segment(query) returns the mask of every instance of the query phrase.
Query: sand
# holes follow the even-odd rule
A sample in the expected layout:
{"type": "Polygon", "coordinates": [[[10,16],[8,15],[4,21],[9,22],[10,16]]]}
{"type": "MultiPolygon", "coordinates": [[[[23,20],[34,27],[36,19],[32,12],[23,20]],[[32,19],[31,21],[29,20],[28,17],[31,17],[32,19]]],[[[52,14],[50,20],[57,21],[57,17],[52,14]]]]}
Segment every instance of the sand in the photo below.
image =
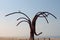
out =
{"type": "MultiPolygon", "coordinates": [[[[0,40],[28,40],[30,39],[26,39],[16,38],[4,38],[0,37],[0,40]]],[[[49,38],[51,39],[47,38],[39,38],[34,40],[60,40],[60,38],[49,38]]]]}

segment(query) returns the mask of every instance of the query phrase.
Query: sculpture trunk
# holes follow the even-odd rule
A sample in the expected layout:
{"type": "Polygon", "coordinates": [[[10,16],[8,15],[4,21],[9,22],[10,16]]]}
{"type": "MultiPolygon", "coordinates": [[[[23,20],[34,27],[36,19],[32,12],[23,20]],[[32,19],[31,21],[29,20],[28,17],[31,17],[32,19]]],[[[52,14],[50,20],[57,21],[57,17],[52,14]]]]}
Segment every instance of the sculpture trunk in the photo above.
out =
{"type": "Polygon", "coordinates": [[[34,40],[34,31],[30,30],[30,40],[34,40]]]}
{"type": "Polygon", "coordinates": [[[30,25],[30,40],[34,40],[34,29],[31,23],[29,23],[30,25]]]}
{"type": "Polygon", "coordinates": [[[34,40],[35,29],[36,31],[35,26],[37,17],[33,19],[30,30],[30,40],[34,40]]]}

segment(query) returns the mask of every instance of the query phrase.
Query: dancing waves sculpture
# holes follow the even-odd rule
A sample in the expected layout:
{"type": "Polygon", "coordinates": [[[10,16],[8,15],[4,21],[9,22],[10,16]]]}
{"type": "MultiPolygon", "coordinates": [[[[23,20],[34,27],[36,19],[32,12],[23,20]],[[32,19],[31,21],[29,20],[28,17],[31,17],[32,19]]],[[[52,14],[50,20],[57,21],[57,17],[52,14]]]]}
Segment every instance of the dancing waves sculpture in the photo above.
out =
{"type": "Polygon", "coordinates": [[[47,22],[48,23],[49,23],[47,19],[48,15],[52,15],[55,19],[57,19],[54,15],[48,12],[37,12],[32,21],[31,20],[25,13],[18,11],[19,12],[15,12],[5,15],[6,17],[13,14],[21,14],[27,17],[23,17],[17,18],[17,22],[18,21],[21,19],[25,19],[19,22],[18,23],[16,26],[20,25],[19,24],[23,22],[27,22],[29,24],[30,30],[30,40],[34,40],[34,34],[37,36],[43,33],[41,31],[38,35],[36,32],[36,28],[35,30],[36,26],[36,22],[38,18],[45,18],[47,22]]]}

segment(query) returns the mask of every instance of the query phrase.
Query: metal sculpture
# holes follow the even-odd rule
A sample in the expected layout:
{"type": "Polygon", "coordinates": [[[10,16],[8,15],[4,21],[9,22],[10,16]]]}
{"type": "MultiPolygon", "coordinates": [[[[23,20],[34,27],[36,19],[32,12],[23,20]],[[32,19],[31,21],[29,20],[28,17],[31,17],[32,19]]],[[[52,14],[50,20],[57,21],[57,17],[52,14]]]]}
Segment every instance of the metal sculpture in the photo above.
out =
{"type": "Polygon", "coordinates": [[[21,19],[25,19],[21,21],[16,25],[17,27],[20,23],[25,22],[27,22],[29,24],[30,30],[30,40],[34,40],[34,34],[37,36],[41,34],[43,33],[41,31],[38,35],[36,32],[35,26],[36,28],[35,24],[36,26],[36,20],[40,17],[41,18],[45,18],[47,22],[48,23],[49,23],[46,17],[48,17],[48,15],[52,15],[55,19],[57,19],[54,15],[48,12],[37,12],[37,13],[34,17],[32,21],[30,19],[27,15],[22,12],[18,11],[19,12],[14,12],[6,15],[4,16],[8,16],[14,14],[18,14],[18,13],[23,15],[27,17],[21,17],[16,20],[19,21],[21,19]]]}

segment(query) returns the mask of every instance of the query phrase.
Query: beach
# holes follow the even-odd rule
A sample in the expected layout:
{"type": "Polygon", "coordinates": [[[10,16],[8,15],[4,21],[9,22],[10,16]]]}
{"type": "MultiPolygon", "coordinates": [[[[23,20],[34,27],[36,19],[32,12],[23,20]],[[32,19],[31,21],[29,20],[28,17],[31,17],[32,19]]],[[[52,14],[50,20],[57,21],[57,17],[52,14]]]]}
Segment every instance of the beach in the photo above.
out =
{"type": "MultiPolygon", "coordinates": [[[[0,40],[30,40],[28,38],[24,39],[26,38],[6,38],[0,37],[0,40]]],[[[60,38],[36,38],[38,39],[34,39],[37,40],[60,40],[60,38]]]]}

